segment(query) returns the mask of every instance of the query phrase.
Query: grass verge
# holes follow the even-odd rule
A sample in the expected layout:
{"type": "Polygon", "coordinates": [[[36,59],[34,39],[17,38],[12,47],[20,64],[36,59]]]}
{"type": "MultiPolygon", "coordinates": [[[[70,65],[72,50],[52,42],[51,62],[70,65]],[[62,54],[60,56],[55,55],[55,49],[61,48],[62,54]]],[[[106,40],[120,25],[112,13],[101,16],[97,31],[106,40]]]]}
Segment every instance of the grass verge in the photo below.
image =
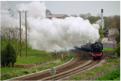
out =
{"type": "MultiPolygon", "coordinates": [[[[19,54],[19,49],[20,47],[16,40],[12,40],[10,41],[14,47],[16,51],[18,56],[17,55],[17,59],[16,64],[20,65],[23,64],[44,64],[41,66],[39,66],[27,69],[25,68],[9,67],[1,67],[1,71],[0,69],[1,74],[0,77],[1,75],[1,80],[9,79],[15,77],[31,73],[35,73],[35,72],[43,70],[54,67],[55,66],[62,64],[68,61],[72,58],[71,56],[69,57],[63,58],[65,59],[61,59],[57,58],[59,59],[53,57],[52,53],[47,52],[43,51],[35,50],[31,48],[28,46],[27,50],[28,50],[27,56],[26,57],[25,45],[26,44],[22,43],[21,56],[19,54]],[[51,63],[47,64],[45,63],[49,62],[51,63]]],[[[0,50],[4,48],[9,41],[5,40],[1,40],[1,48],[0,50]]]]}
{"type": "Polygon", "coordinates": [[[111,79],[116,80],[120,80],[120,69],[119,71],[120,65],[119,67],[120,63],[120,59],[118,58],[114,59],[107,59],[105,63],[99,67],[97,67],[91,70],[87,71],[86,71],[82,73],[77,74],[69,78],[71,80],[113,80],[111,79]]]}

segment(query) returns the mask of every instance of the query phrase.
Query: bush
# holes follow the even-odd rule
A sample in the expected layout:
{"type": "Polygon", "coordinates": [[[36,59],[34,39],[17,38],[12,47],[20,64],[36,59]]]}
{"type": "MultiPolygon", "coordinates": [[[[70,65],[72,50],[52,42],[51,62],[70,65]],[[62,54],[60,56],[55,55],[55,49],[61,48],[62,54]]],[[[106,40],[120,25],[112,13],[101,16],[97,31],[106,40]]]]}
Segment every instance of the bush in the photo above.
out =
{"type": "Polygon", "coordinates": [[[120,57],[120,42],[119,42],[113,52],[114,52],[114,54],[118,57],[120,57]]]}
{"type": "Polygon", "coordinates": [[[115,49],[114,51],[119,58],[120,56],[120,41],[119,43],[115,49]]]}
{"type": "Polygon", "coordinates": [[[99,30],[100,37],[101,41],[104,37],[104,29],[103,31],[102,26],[99,30]]]}
{"type": "Polygon", "coordinates": [[[6,47],[1,51],[1,66],[6,67],[7,66],[11,67],[9,66],[14,66],[14,64],[16,61],[16,56],[17,58],[15,50],[11,44],[9,42],[6,47]]]}
{"type": "Polygon", "coordinates": [[[2,80],[7,79],[12,77],[10,73],[8,74],[2,74],[1,77],[2,80]]]}
{"type": "Polygon", "coordinates": [[[121,69],[117,68],[116,69],[106,74],[98,79],[99,80],[114,80],[120,78],[120,70],[121,69]]]}
{"type": "Polygon", "coordinates": [[[26,70],[23,71],[24,74],[28,74],[30,72],[26,70]]]}

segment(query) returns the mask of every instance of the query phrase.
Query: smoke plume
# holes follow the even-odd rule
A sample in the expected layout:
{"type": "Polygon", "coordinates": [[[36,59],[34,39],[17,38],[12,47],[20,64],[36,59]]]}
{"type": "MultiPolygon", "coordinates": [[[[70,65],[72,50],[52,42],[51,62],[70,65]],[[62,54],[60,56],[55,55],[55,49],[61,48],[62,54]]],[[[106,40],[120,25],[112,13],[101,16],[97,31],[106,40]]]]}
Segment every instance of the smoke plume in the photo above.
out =
{"type": "MultiPolygon", "coordinates": [[[[85,20],[80,17],[67,17],[64,19],[53,18],[51,19],[46,18],[46,8],[44,3],[37,2],[33,2],[31,3],[21,4],[17,6],[17,9],[20,10],[27,10],[28,12],[28,18],[27,16],[28,24],[28,44],[34,49],[50,51],[61,51],[67,49],[71,49],[75,46],[79,46],[83,45],[87,43],[93,43],[99,39],[99,33],[98,28],[99,30],[99,25],[97,24],[90,24],[89,20],[85,20]]],[[[4,25],[8,26],[12,23],[11,20],[8,19],[7,23],[6,21],[5,23],[3,18],[2,20],[2,27],[4,27],[4,25]]],[[[18,22],[18,18],[16,18],[10,17],[14,20],[17,20],[18,22]]],[[[12,24],[13,26],[17,26],[16,24],[12,24]]],[[[4,13],[3,16],[4,18],[4,13]]]]}

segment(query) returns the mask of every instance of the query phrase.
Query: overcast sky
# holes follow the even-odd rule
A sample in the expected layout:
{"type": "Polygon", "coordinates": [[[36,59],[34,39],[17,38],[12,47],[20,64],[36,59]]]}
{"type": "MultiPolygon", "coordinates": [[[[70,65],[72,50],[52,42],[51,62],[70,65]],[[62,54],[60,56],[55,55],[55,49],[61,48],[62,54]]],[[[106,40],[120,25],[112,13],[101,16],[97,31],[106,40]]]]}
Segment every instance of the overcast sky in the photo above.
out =
{"type": "Polygon", "coordinates": [[[73,14],[77,14],[77,15],[81,13],[81,14],[86,13],[91,13],[93,15],[98,15],[100,13],[100,9],[103,8],[104,10],[104,15],[108,16],[113,15],[120,15],[120,2],[118,1],[68,1],[70,2],[66,1],[61,1],[63,2],[46,2],[46,4],[47,8],[53,12],[54,13],[58,13],[73,14]]]}
{"type": "MultiPolygon", "coordinates": [[[[107,16],[116,15],[120,15],[120,2],[118,1],[46,1],[45,4],[48,10],[49,9],[52,13],[63,14],[71,15],[74,14],[78,15],[80,14],[91,13],[93,15],[99,15],[101,7],[102,8],[104,9],[104,15],[107,16]]],[[[12,2],[4,2],[4,5],[1,6],[7,6],[7,5],[11,6],[15,6],[16,4],[23,3],[27,3],[29,2],[25,2],[21,1],[23,2],[16,1],[18,2],[14,2],[10,1],[12,2]]]]}

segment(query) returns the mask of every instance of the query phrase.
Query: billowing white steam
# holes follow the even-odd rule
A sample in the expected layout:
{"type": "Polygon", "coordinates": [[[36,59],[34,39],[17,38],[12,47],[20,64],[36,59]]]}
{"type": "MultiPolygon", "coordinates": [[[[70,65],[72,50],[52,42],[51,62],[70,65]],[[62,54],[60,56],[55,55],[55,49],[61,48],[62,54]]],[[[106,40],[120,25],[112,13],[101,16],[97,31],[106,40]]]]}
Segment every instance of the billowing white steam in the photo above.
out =
{"type": "Polygon", "coordinates": [[[18,5],[18,10],[23,11],[27,10],[28,12],[29,17],[36,18],[45,18],[46,16],[45,11],[46,13],[46,7],[44,3],[36,2],[37,1],[27,4],[29,5],[25,4],[22,4],[18,5]]]}
{"type": "MultiPolygon", "coordinates": [[[[19,5],[19,9],[26,9],[28,12],[28,25],[30,30],[28,32],[28,41],[32,48],[41,50],[52,51],[60,51],[66,49],[70,49],[74,47],[75,46],[80,46],[90,42],[91,43],[93,43],[99,39],[99,30],[98,32],[99,26],[97,24],[93,24],[93,25],[87,20],[85,20],[79,17],[68,17],[64,19],[60,19],[54,18],[51,19],[45,18],[46,13],[45,15],[46,8],[44,4],[44,3],[37,2],[33,2],[28,4],[20,6],[19,5]]],[[[8,21],[7,25],[9,23],[8,21]]]]}

